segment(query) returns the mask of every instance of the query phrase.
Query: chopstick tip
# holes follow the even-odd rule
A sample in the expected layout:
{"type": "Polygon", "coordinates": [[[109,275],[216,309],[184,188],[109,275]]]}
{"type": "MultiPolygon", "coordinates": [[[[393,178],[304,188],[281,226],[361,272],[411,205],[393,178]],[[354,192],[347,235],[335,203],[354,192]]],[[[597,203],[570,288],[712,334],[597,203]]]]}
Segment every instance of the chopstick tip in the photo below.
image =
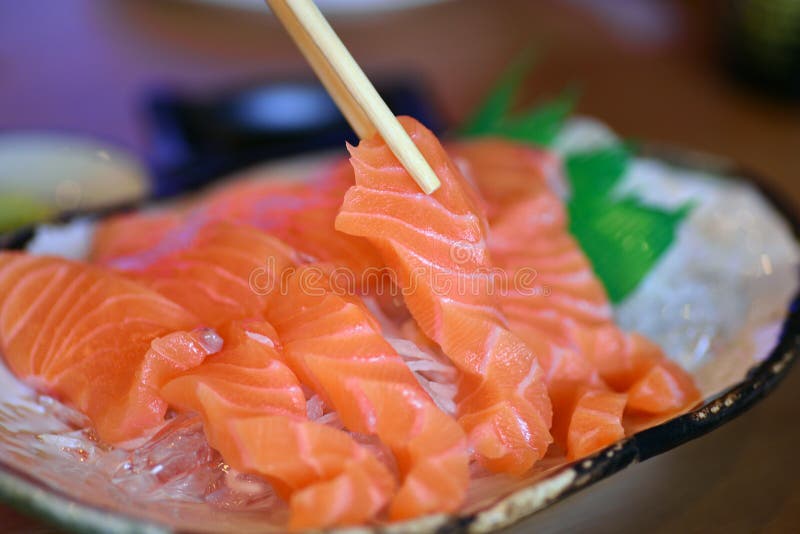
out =
{"type": "Polygon", "coordinates": [[[429,195],[439,189],[441,185],[440,181],[434,170],[420,153],[419,155],[420,159],[411,164],[406,167],[409,171],[413,179],[424,193],[429,195]]]}
{"type": "Polygon", "coordinates": [[[429,195],[433,193],[439,189],[441,185],[440,181],[437,179],[434,183],[430,183],[426,182],[426,183],[422,185],[422,189],[425,194],[429,195]]]}

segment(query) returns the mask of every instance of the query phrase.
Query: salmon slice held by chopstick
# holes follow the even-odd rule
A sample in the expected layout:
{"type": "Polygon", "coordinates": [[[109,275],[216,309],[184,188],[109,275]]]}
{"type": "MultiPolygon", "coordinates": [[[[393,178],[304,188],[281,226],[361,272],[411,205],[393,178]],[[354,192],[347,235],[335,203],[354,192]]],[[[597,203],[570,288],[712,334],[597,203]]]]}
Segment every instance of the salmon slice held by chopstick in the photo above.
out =
{"type": "Polygon", "coordinates": [[[538,358],[507,326],[495,294],[493,268],[487,248],[487,226],[473,192],[432,133],[413,119],[401,118],[401,122],[441,181],[441,188],[426,196],[380,138],[365,140],[350,150],[357,184],[347,192],[335,225],[338,230],[371,240],[395,275],[408,308],[425,335],[437,343],[461,372],[458,401],[458,416],[480,461],[492,470],[522,474],[544,455],[550,442],[551,407],[538,358]]]}

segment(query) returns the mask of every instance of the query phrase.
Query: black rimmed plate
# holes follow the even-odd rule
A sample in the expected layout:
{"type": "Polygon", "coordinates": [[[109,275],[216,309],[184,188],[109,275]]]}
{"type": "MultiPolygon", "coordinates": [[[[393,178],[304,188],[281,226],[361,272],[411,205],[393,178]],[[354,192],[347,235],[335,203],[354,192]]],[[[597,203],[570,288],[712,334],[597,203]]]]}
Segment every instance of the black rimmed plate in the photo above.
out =
{"type": "MultiPolygon", "coordinates": [[[[509,525],[573,494],[635,463],[646,460],[708,433],[744,412],[770,392],[789,371],[800,349],[800,294],[790,305],[770,354],[695,410],[635,434],[591,456],[571,464],[541,471],[536,477],[504,486],[501,492],[483,497],[468,507],[466,513],[458,516],[435,516],[380,528],[386,531],[441,532],[487,532],[509,525]]],[[[70,529],[103,532],[166,532],[174,530],[218,530],[226,528],[238,532],[259,530],[261,526],[274,531],[269,525],[259,525],[257,516],[236,516],[237,512],[214,511],[205,517],[190,505],[163,503],[154,508],[116,496],[96,478],[46,476],[48,472],[61,472],[64,467],[64,457],[57,460],[18,449],[2,434],[14,432],[13,428],[0,421],[0,467],[0,498],[22,510],[70,529]],[[26,454],[38,462],[36,470],[24,461],[26,454]]],[[[800,235],[800,221],[780,197],[770,193],[757,178],[724,160],[690,152],[657,147],[644,149],[644,156],[660,160],[675,166],[742,178],[754,183],[793,229],[795,236],[800,235]]],[[[32,234],[29,230],[6,240],[9,245],[23,246],[32,234]]],[[[8,399],[9,392],[4,390],[0,392],[0,405],[8,399]]],[[[210,508],[198,503],[196,507],[210,508]]]]}

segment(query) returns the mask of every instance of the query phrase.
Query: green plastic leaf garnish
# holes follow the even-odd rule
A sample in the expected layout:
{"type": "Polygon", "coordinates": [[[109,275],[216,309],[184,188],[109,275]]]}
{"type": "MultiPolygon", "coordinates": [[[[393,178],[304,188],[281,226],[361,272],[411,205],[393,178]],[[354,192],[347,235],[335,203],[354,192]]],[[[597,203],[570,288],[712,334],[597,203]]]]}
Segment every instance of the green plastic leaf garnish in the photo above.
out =
{"type": "Polygon", "coordinates": [[[577,99],[577,90],[567,90],[559,96],[527,112],[514,117],[508,117],[497,124],[490,133],[513,140],[524,142],[543,147],[549,146],[555,139],[573,110],[577,99]]]}
{"type": "Polygon", "coordinates": [[[485,101],[467,123],[461,133],[466,136],[497,136],[541,146],[549,146],[561,130],[566,120],[573,110],[577,99],[577,91],[572,89],[566,91],[557,97],[540,105],[520,112],[512,116],[511,112],[522,84],[530,72],[535,61],[534,54],[529,49],[512,63],[494,87],[485,101]]]}
{"type": "Polygon", "coordinates": [[[0,232],[5,232],[41,221],[50,217],[53,215],[53,210],[44,204],[28,197],[20,195],[9,195],[3,194],[0,198],[0,232]]]}
{"type": "Polygon", "coordinates": [[[646,205],[634,197],[614,197],[611,192],[627,170],[630,154],[627,148],[621,144],[609,148],[574,154],[568,157],[566,163],[568,179],[572,188],[572,195],[567,205],[571,231],[592,263],[595,272],[602,281],[612,302],[618,303],[635,289],[674,240],[680,223],[691,210],[691,205],[685,205],[673,211],[646,205]]]}
{"type": "Polygon", "coordinates": [[[576,199],[592,198],[609,193],[622,177],[627,169],[631,155],[627,147],[621,143],[606,148],[572,154],[565,161],[566,172],[570,182],[573,202],[576,199]]]}
{"type": "MultiPolygon", "coordinates": [[[[566,174],[571,187],[571,195],[567,207],[570,218],[570,229],[589,258],[596,273],[605,286],[613,303],[618,303],[634,290],[673,242],[679,225],[691,209],[690,204],[672,211],[645,205],[634,197],[619,198],[611,193],[625,174],[632,156],[632,148],[625,144],[619,143],[608,147],[569,155],[565,162],[566,174]]],[[[551,146],[575,107],[578,92],[567,90],[556,98],[533,108],[512,115],[511,111],[520,87],[532,68],[533,56],[529,51],[512,64],[462,131],[466,136],[496,136],[541,147],[551,146]]]]}
{"type": "Polygon", "coordinates": [[[521,54],[507,69],[492,89],[484,102],[473,115],[461,133],[468,136],[478,135],[482,136],[487,135],[501,122],[506,118],[512,107],[520,86],[531,70],[535,60],[532,50],[530,49],[521,54]]]}

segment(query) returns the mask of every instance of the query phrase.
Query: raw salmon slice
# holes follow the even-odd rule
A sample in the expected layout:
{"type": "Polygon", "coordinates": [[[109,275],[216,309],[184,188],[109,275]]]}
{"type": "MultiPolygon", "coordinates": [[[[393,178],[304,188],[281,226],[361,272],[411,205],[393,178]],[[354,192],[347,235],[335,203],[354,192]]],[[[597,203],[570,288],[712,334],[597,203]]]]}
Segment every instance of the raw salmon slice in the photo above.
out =
{"type": "Polygon", "coordinates": [[[598,369],[605,382],[614,390],[628,393],[627,410],[661,416],[680,413],[692,407],[701,400],[701,395],[690,375],[678,365],[667,358],[658,346],[640,335],[621,332],[614,324],[598,327],[574,326],[573,337],[577,346],[598,369]]]}
{"type": "Polygon", "coordinates": [[[505,270],[507,279],[519,282],[522,274],[532,275],[524,288],[512,283],[502,295],[503,308],[513,329],[530,344],[542,343],[573,354],[571,360],[582,359],[581,365],[572,365],[572,371],[548,368],[551,359],[544,359],[550,392],[556,405],[554,431],[560,442],[572,413],[567,407],[572,405],[582,383],[603,390],[601,382],[620,392],[634,393],[631,388],[640,381],[636,395],[628,395],[627,410],[654,413],[675,413],[687,409],[699,399],[699,393],[687,373],[667,360],[659,348],[639,335],[622,333],[613,323],[612,310],[603,286],[594,274],[587,258],[569,232],[564,206],[553,190],[552,163],[538,153],[515,144],[496,141],[478,141],[457,147],[463,165],[487,200],[487,210],[492,214],[489,244],[496,264],[505,270]],[[581,378],[574,372],[582,366],[585,377],[581,378]]]}
{"type": "MultiPolygon", "coordinates": [[[[590,264],[566,228],[566,214],[561,202],[537,174],[530,177],[533,185],[527,189],[527,196],[504,200],[505,204],[496,206],[496,215],[490,226],[489,244],[497,265],[504,269],[507,283],[500,292],[503,310],[507,316],[511,327],[530,347],[538,347],[554,412],[552,432],[556,442],[569,453],[568,429],[574,415],[573,408],[584,385],[601,390],[608,390],[596,365],[574,342],[574,331],[585,325],[608,325],[612,319],[611,310],[603,287],[593,274],[590,264]]],[[[489,179],[476,172],[479,185],[489,179]]]]}
{"type": "Polygon", "coordinates": [[[164,257],[140,271],[128,273],[131,277],[191,311],[209,327],[217,327],[231,321],[254,317],[262,317],[269,296],[280,282],[280,277],[274,274],[284,273],[297,260],[294,251],[276,239],[257,229],[238,224],[217,222],[202,227],[186,248],[164,257]]]}
{"type": "MultiPolygon", "coordinates": [[[[555,315],[561,333],[568,322],[576,321],[589,325],[605,325],[612,321],[612,309],[603,286],[594,274],[591,265],[575,240],[568,232],[566,212],[562,203],[555,194],[546,189],[533,196],[523,199],[508,207],[492,222],[489,245],[496,263],[506,271],[508,279],[517,282],[509,285],[502,304],[507,313],[534,323],[546,311],[555,315]],[[529,271],[531,278],[526,284],[521,275],[529,271]],[[540,313],[530,316],[532,310],[540,313]]],[[[554,324],[548,323],[544,326],[549,329],[554,324]]]]}
{"type": "Polygon", "coordinates": [[[90,417],[100,438],[107,442],[117,443],[139,437],[162,423],[167,406],[158,395],[159,386],[173,374],[199,364],[210,349],[203,332],[183,332],[197,327],[198,320],[185,309],[147,288],[98,268],[56,258],[29,256],[17,253],[0,253],[0,348],[10,368],[16,375],[40,389],[67,401],[90,417]]]}
{"type": "MultiPolygon", "coordinates": [[[[310,339],[301,340],[312,347],[316,342],[304,305],[304,295],[301,291],[287,292],[283,282],[284,274],[292,272],[290,253],[284,244],[254,229],[228,224],[217,224],[200,231],[191,247],[156,263],[146,271],[138,275],[148,280],[153,287],[200,314],[205,310],[213,310],[217,317],[208,317],[205,321],[224,321],[219,315],[226,309],[208,296],[217,294],[228,296],[239,290],[243,292],[236,302],[240,309],[227,314],[226,318],[267,313],[280,327],[296,319],[284,302],[293,299],[306,316],[294,336],[303,335],[310,339]],[[252,289],[252,271],[257,268],[261,269],[257,282],[278,289],[277,293],[264,296],[245,294],[252,289]],[[194,260],[192,272],[181,272],[173,267],[184,265],[185,257],[194,260]],[[259,267],[265,263],[262,258],[278,258],[268,270],[259,267]],[[211,284],[215,291],[201,290],[211,284]]],[[[409,485],[421,482],[431,469],[445,469],[448,473],[442,481],[457,481],[441,490],[442,482],[437,482],[441,496],[423,501],[415,500],[418,495],[410,490],[401,490],[392,508],[394,517],[404,517],[428,512],[454,509],[460,504],[468,481],[466,448],[460,441],[464,436],[456,424],[439,411],[422,390],[402,360],[380,336],[377,321],[369,314],[360,299],[351,295],[343,295],[335,300],[353,308],[357,327],[369,327],[385,353],[392,361],[376,367],[363,364],[364,369],[379,373],[375,380],[386,381],[394,374],[394,380],[402,379],[400,390],[386,392],[391,402],[379,398],[385,394],[366,382],[361,389],[372,387],[375,402],[389,402],[389,406],[411,409],[422,428],[405,429],[396,434],[387,434],[387,424],[371,429],[361,424],[358,431],[375,434],[406,456],[410,455],[407,480],[409,485]],[[431,437],[434,428],[437,432],[442,429],[451,435],[440,444],[431,437]],[[429,452],[408,452],[409,447],[424,447],[429,452]]],[[[293,366],[306,384],[317,384],[320,391],[325,391],[316,377],[329,374],[325,367],[310,372],[295,357],[293,366]]],[[[335,346],[343,359],[349,350],[351,358],[356,358],[360,350],[358,337],[351,340],[343,338],[335,346]]],[[[328,273],[329,266],[315,266],[316,274],[323,276],[328,273]]],[[[351,394],[344,390],[342,398],[347,399],[351,394]]],[[[299,274],[293,279],[304,280],[304,274],[299,274]]],[[[332,405],[340,412],[341,403],[332,405]]],[[[324,350],[314,346],[313,351],[324,350]]],[[[290,345],[298,347],[299,341],[290,345]]]]}
{"type": "Polygon", "coordinates": [[[181,410],[198,412],[203,418],[205,432],[211,446],[219,450],[226,462],[237,470],[259,474],[267,478],[290,505],[290,529],[323,528],[363,523],[374,519],[391,498],[396,484],[392,474],[375,456],[344,432],[306,420],[306,400],[298,380],[289,368],[281,362],[280,343],[274,330],[267,322],[249,321],[227,325],[223,330],[225,344],[222,351],[210,357],[201,365],[171,380],[160,391],[172,406],[181,410]]]}
{"type": "Polygon", "coordinates": [[[539,352],[544,355],[541,359],[548,391],[553,407],[553,422],[551,430],[554,440],[564,451],[568,451],[567,435],[575,405],[582,390],[588,387],[601,391],[609,389],[600,377],[598,371],[580,354],[576,351],[554,345],[544,346],[541,335],[537,332],[532,333],[515,329],[529,346],[539,347],[539,352]]]}
{"type": "Polygon", "coordinates": [[[300,487],[291,494],[289,528],[293,530],[318,529],[362,524],[374,518],[391,496],[395,481],[385,466],[363,447],[359,445],[345,432],[317,423],[277,416],[262,416],[253,418],[231,420],[228,424],[232,443],[227,455],[233,457],[238,454],[238,461],[245,471],[272,475],[273,480],[279,477],[285,480],[294,480],[300,487]]]}
{"type": "Polygon", "coordinates": [[[319,179],[304,183],[288,182],[262,181],[233,187],[218,198],[211,198],[200,210],[216,219],[237,221],[249,224],[270,233],[304,254],[318,261],[333,263],[351,270],[355,281],[360,281],[365,270],[381,267],[380,256],[367,240],[337,231],[333,226],[342,197],[347,189],[354,181],[353,171],[349,164],[344,160],[328,168],[319,179]]]}
{"type": "Polygon", "coordinates": [[[136,214],[113,218],[98,225],[93,244],[92,261],[127,271],[142,271],[162,258],[190,247],[195,234],[200,229],[216,223],[235,223],[251,226],[280,239],[302,254],[315,261],[330,262],[349,270],[351,284],[358,289],[362,280],[372,283],[376,277],[362,276],[363,273],[381,269],[380,256],[367,240],[337,231],[333,226],[343,194],[354,181],[352,167],[344,160],[325,169],[320,178],[308,182],[275,178],[264,178],[235,183],[192,204],[149,214],[136,214]]]}
{"type": "Polygon", "coordinates": [[[94,234],[89,258],[92,263],[107,264],[116,258],[137,255],[151,249],[154,243],[162,241],[171,232],[184,223],[186,217],[180,210],[164,210],[157,212],[139,212],[112,217],[105,219],[99,223],[94,234]]]}
{"type": "Polygon", "coordinates": [[[677,413],[691,406],[700,400],[700,395],[693,381],[676,363],[666,359],[659,361],[642,376],[628,389],[628,400],[627,409],[631,412],[637,412],[656,415],[661,414],[677,413]]]}
{"type": "MultiPolygon", "coordinates": [[[[116,425],[118,432],[135,436],[144,434],[163,420],[169,404],[160,396],[160,388],[174,377],[185,371],[201,364],[208,355],[217,352],[221,347],[221,339],[212,331],[202,328],[190,332],[178,331],[153,340],[127,392],[120,392],[120,396],[125,402],[111,404],[103,415],[95,418],[95,425],[104,427],[116,425]],[[149,407],[149,411],[142,411],[143,406],[149,407]]],[[[68,387],[65,378],[59,387],[68,387]]]]}
{"type": "Polygon", "coordinates": [[[537,195],[544,190],[561,191],[565,186],[559,172],[560,162],[557,156],[549,152],[499,138],[483,138],[478,140],[454,143],[447,146],[448,152],[459,165],[466,178],[470,180],[480,193],[479,197],[490,222],[506,208],[522,199],[537,195]]]}
{"type": "Polygon", "coordinates": [[[278,295],[268,309],[268,315],[283,342],[288,363],[306,385],[310,386],[336,411],[347,428],[356,432],[375,435],[390,448],[396,458],[402,485],[390,505],[390,519],[406,519],[429,513],[453,512],[463,501],[469,480],[466,440],[457,423],[441,411],[423,390],[402,359],[381,335],[376,321],[363,307],[332,291],[316,266],[304,266],[288,279],[286,294],[278,295]]]}
{"type": "MultiPolygon", "coordinates": [[[[306,402],[303,392],[294,374],[281,362],[280,346],[273,328],[266,322],[255,320],[230,323],[220,330],[224,343],[221,351],[208,358],[199,366],[180,374],[163,386],[162,394],[172,405],[184,410],[202,406],[202,397],[209,389],[220,402],[229,405],[228,417],[245,417],[270,414],[279,414],[300,417],[306,413],[306,402]]],[[[207,421],[207,431],[213,435],[216,421],[207,421]]]]}
{"type": "Polygon", "coordinates": [[[622,439],[625,434],[621,421],[626,405],[627,395],[601,390],[585,389],[578,395],[570,421],[567,439],[567,458],[573,460],[587,456],[605,447],[622,439]]]}
{"type": "MultiPolygon", "coordinates": [[[[314,301],[306,303],[306,295],[299,289],[291,291],[285,285],[283,276],[293,271],[291,253],[287,246],[255,229],[229,224],[217,224],[200,230],[190,247],[158,262],[138,275],[154,288],[202,316],[206,309],[215,315],[204,317],[208,325],[245,316],[262,316],[266,312],[284,334],[287,323],[295,320],[292,343],[287,343],[287,354],[301,354],[291,360],[294,369],[307,385],[314,384],[322,394],[334,387],[335,367],[321,359],[318,368],[312,363],[307,366],[303,350],[317,352],[327,350],[316,338],[306,305],[317,305],[314,301]],[[252,273],[258,268],[257,287],[266,284],[278,292],[265,295],[254,294],[252,273]],[[238,295],[233,309],[225,309],[224,302],[232,295],[238,295]],[[267,270],[263,268],[265,258],[275,259],[267,270]],[[294,311],[305,314],[299,323],[294,311]],[[182,269],[191,264],[191,271],[182,269]]],[[[366,376],[359,387],[375,397],[372,402],[388,405],[393,412],[413,414],[413,424],[422,426],[393,431],[390,423],[379,416],[377,427],[368,426],[354,414],[348,420],[342,407],[352,400],[353,392],[342,390],[333,405],[346,423],[352,423],[357,431],[377,435],[398,454],[408,458],[405,490],[401,489],[392,506],[392,517],[408,517],[434,511],[453,510],[461,503],[468,481],[466,448],[459,427],[438,409],[422,390],[402,360],[380,336],[377,322],[367,311],[360,299],[352,295],[342,295],[330,300],[351,307],[353,317],[342,317],[342,328],[351,328],[346,321],[352,322],[354,328],[369,328],[373,345],[366,348],[390,360],[377,366],[356,360],[364,350],[359,337],[334,339],[333,354],[340,359],[347,357],[358,364],[351,372],[357,375],[363,371],[377,374],[366,376]],[[433,470],[444,471],[433,490],[434,494],[420,497],[412,488],[414,484],[424,487],[433,470]],[[442,430],[447,438],[436,443],[442,430]],[[385,382],[387,391],[380,391],[385,382]]],[[[330,266],[316,265],[314,271],[315,276],[327,276],[330,266]]],[[[305,280],[308,269],[288,280],[305,280]]]]}
{"type": "Polygon", "coordinates": [[[487,224],[474,192],[431,132],[412,119],[401,117],[401,122],[434,170],[443,186],[430,196],[424,194],[380,138],[365,140],[350,151],[357,184],[348,191],[335,225],[344,232],[371,239],[396,277],[408,308],[425,335],[437,343],[462,373],[458,403],[459,422],[466,431],[480,461],[492,470],[521,474],[543,456],[550,442],[551,407],[540,366],[534,353],[516,336],[509,331],[495,295],[495,277],[486,244],[487,224]]]}

